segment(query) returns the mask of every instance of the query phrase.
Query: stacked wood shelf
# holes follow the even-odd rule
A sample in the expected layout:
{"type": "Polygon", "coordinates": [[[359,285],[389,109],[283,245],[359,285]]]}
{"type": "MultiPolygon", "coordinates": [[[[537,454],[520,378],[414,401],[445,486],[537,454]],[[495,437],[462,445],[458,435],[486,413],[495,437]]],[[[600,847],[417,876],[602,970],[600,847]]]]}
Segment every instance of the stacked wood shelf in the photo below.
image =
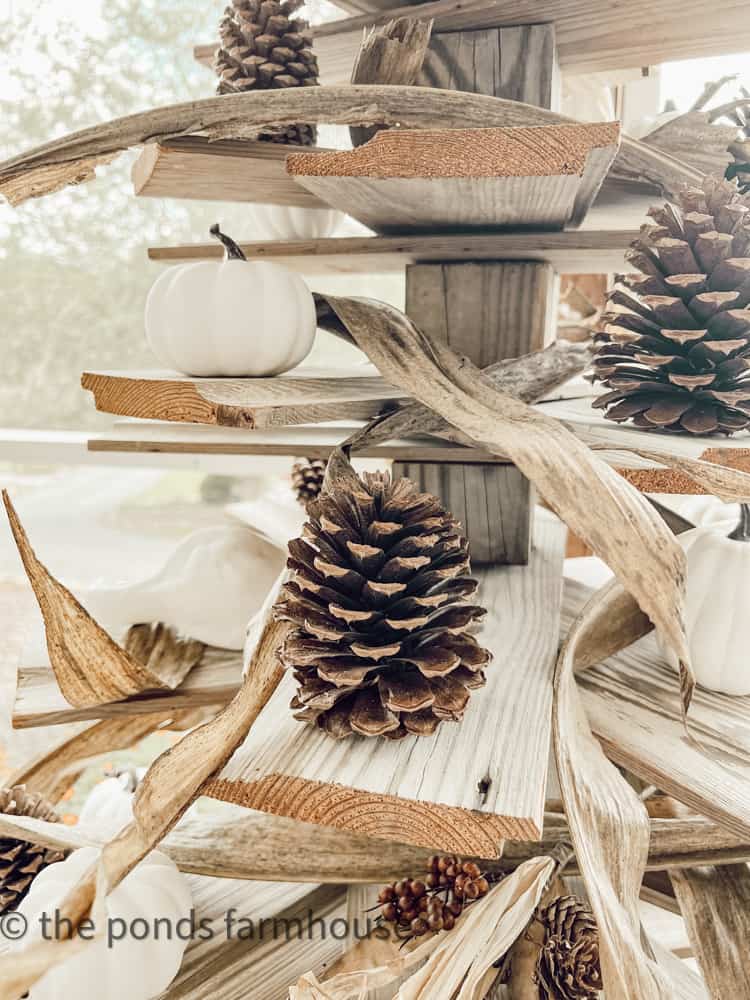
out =
{"type": "MultiPolygon", "coordinates": [[[[402,6],[381,0],[339,0],[338,6],[365,13],[314,27],[314,41],[324,84],[348,82],[364,29],[401,15],[435,19],[435,32],[448,33],[554,21],[561,69],[571,73],[587,73],[644,66],[662,62],[733,53],[750,48],[750,23],[743,0],[720,0],[708,10],[704,0],[667,0],[655,6],[650,0],[631,0],[626,4],[614,5],[608,0],[443,0],[402,6]]],[[[200,44],[194,48],[195,59],[209,67],[212,63],[216,44],[200,44]]]]}

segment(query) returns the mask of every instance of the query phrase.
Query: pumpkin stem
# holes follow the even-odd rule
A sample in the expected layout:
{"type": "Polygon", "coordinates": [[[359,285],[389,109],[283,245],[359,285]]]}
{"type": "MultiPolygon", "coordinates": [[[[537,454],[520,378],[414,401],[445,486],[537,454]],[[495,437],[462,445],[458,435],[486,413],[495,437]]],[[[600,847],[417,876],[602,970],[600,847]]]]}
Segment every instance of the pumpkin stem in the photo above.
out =
{"type": "Polygon", "coordinates": [[[728,536],[731,539],[746,542],[750,541],[750,504],[741,503],[740,506],[740,515],[739,520],[735,528],[728,536]]]}
{"type": "Polygon", "coordinates": [[[219,224],[217,223],[210,227],[209,233],[218,239],[223,245],[225,249],[225,260],[235,259],[244,261],[247,259],[243,251],[235,241],[225,234],[221,232],[219,224]]]}

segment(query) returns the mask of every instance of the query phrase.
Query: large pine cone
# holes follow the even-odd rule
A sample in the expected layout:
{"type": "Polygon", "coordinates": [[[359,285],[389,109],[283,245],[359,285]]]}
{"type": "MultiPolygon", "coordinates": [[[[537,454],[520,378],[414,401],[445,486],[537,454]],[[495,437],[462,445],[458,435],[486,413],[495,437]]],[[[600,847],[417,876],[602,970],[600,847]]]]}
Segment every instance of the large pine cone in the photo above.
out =
{"type": "Polygon", "coordinates": [[[541,923],[545,932],[545,939],[538,959],[536,974],[542,1000],[597,1000],[602,987],[597,926],[592,911],[585,901],[575,895],[559,896],[547,907],[538,911],[536,917],[541,923]]]}
{"type": "Polygon", "coordinates": [[[288,566],[295,572],[277,604],[277,616],[295,623],[280,652],[283,664],[292,669],[300,687],[292,704],[297,719],[314,724],[339,739],[353,733],[399,739],[410,733],[427,736],[444,720],[461,720],[472,690],[485,682],[482,669],[492,657],[467,630],[484,615],[484,609],[465,602],[478,586],[469,573],[468,547],[457,523],[434,496],[420,493],[411,481],[382,474],[365,475],[364,482],[353,474],[345,487],[339,482],[308,506],[303,538],[290,541],[288,566]]]}
{"type": "Polygon", "coordinates": [[[702,189],[686,188],[679,197],[679,209],[669,205],[649,210],[655,225],[645,226],[626,258],[643,273],[622,277],[611,295],[598,339],[600,346],[593,362],[593,378],[612,390],[595,401],[594,406],[605,409],[607,418],[620,422],[631,420],[637,427],[700,434],[731,434],[750,425],[750,282],[750,196],[740,196],[735,183],[707,176],[702,189]]]}
{"type": "MultiPolygon", "coordinates": [[[[317,59],[312,49],[312,36],[307,20],[290,16],[304,4],[302,0],[232,0],[231,6],[227,7],[220,25],[221,46],[216,53],[214,67],[220,79],[218,90],[220,94],[259,90],[319,85],[317,59]]],[[[315,126],[302,124],[286,126],[260,134],[261,139],[288,144],[313,145],[316,139],[315,126]]]]}
{"type": "MultiPolygon", "coordinates": [[[[28,892],[34,879],[39,872],[50,864],[63,860],[66,853],[10,838],[0,838],[0,915],[15,909],[28,892]]],[[[35,818],[48,822],[60,822],[60,818],[50,804],[39,795],[27,792],[24,786],[16,786],[12,788],[0,789],[0,813],[35,818]]]]}

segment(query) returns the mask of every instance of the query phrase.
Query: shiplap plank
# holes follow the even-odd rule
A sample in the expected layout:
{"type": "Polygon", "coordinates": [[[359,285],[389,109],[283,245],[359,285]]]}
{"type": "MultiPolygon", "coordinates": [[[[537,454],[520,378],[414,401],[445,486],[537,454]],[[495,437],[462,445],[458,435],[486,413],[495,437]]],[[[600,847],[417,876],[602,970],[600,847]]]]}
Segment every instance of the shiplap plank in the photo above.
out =
{"type": "Polygon", "coordinates": [[[390,129],[378,132],[368,143],[355,149],[308,155],[303,152],[289,154],[286,169],[297,182],[332,206],[343,211],[380,234],[394,234],[521,226],[554,229],[580,224],[594,200],[619,147],[619,123],[537,125],[532,127],[453,129],[390,129]]]}
{"type": "MultiPolygon", "coordinates": [[[[347,0],[354,8],[384,8],[314,27],[314,47],[320,64],[322,81],[327,84],[347,83],[364,28],[403,14],[435,18],[435,33],[549,22],[555,22],[560,66],[569,73],[583,73],[635,68],[669,61],[733,53],[750,48],[750,5],[744,0],[720,0],[709,9],[703,0],[665,0],[656,6],[649,0],[631,0],[626,4],[613,4],[607,0],[464,0],[444,0],[408,6],[387,5],[381,0],[347,0]]],[[[195,59],[210,67],[216,44],[201,44],[194,48],[195,59]]]]}
{"type": "Polygon", "coordinates": [[[549,746],[552,680],[558,633],[556,610],[560,597],[564,533],[558,521],[541,515],[529,567],[494,567],[477,571],[480,602],[489,609],[480,640],[496,655],[487,673],[487,686],[474,694],[461,724],[443,724],[432,737],[409,737],[397,742],[357,737],[337,742],[318,729],[295,721],[287,706],[296,682],[287,674],[247,737],[218,777],[207,784],[206,794],[253,808],[323,825],[438,849],[498,856],[503,839],[537,839],[541,834],[549,746]],[[514,765],[520,758],[525,762],[521,770],[514,765]]]}
{"type": "MultiPolygon", "coordinates": [[[[400,272],[408,265],[428,262],[525,260],[549,262],[559,273],[600,273],[625,270],[625,249],[639,236],[637,229],[607,230],[579,229],[559,232],[511,232],[397,236],[332,237],[305,241],[239,241],[248,259],[270,259],[308,275],[346,273],[400,272]]],[[[205,260],[220,260],[224,249],[215,242],[148,248],[149,259],[171,264],[205,260]]]]}
{"type": "Polygon", "coordinates": [[[363,374],[345,370],[334,372],[302,367],[280,376],[251,378],[194,378],[167,372],[84,372],[81,380],[83,388],[92,392],[97,410],[129,417],[255,429],[345,419],[368,419],[378,414],[386,404],[405,396],[377,375],[367,374],[363,366],[363,374]]]}
{"type": "MultiPolygon", "coordinates": [[[[681,720],[679,682],[676,674],[662,658],[653,633],[601,665],[582,672],[576,677],[591,727],[610,759],[741,837],[750,833],[750,697],[731,697],[697,687],[689,711],[689,739],[681,720]]],[[[568,628],[590,593],[583,584],[567,581],[563,603],[562,625],[568,628]]]]}

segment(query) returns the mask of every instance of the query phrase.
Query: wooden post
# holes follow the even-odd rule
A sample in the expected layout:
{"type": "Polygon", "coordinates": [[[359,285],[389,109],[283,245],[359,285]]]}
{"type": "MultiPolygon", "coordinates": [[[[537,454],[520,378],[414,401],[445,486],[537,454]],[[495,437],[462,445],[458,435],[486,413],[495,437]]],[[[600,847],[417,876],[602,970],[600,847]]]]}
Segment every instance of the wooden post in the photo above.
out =
{"type": "MultiPolygon", "coordinates": [[[[419,264],[406,268],[406,313],[426,332],[445,341],[480,366],[540,349],[554,339],[557,301],[557,278],[550,263],[525,261],[484,261],[480,262],[419,264]]],[[[438,34],[433,37],[418,84],[485,94],[557,109],[559,88],[553,24],[543,24],[438,34]]],[[[465,527],[474,563],[526,564],[530,553],[532,492],[529,482],[512,466],[406,463],[396,462],[393,473],[410,477],[426,490],[437,493],[465,527]]]]}

